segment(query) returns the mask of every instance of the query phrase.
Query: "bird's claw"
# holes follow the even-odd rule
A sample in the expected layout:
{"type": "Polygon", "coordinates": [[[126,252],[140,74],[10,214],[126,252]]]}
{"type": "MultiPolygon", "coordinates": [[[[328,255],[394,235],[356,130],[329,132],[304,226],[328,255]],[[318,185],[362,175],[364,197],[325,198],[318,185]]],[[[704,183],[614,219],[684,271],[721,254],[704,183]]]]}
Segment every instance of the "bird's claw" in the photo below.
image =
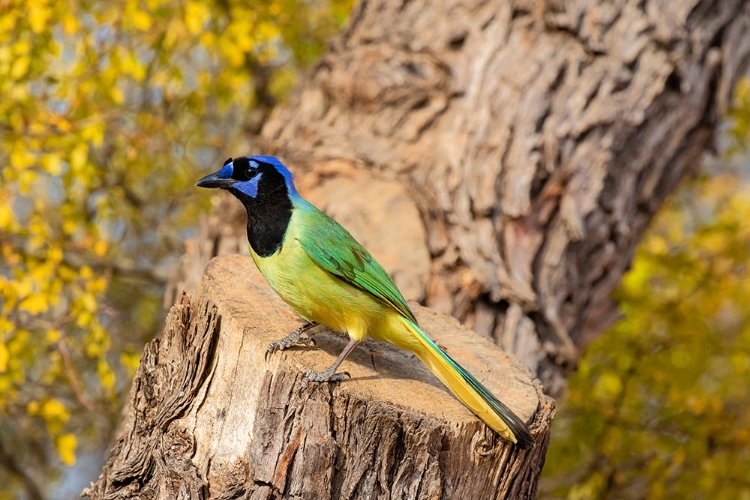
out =
{"type": "Polygon", "coordinates": [[[302,383],[302,388],[303,390],[307,388],[311,382],[319,383],[324,382],[340,382],[347,378],[351,378],[349,372],[344,371],[336,373],[329,369],[319,372],[309,369],[304,372],[304,379],[302,383]]]}
{"type": "Polygon", "coordinates": [[[316,348],[317,344],[315,339],[311,337],[302,337],[298,342],[298,344],[303,345],[306,347],[311,347],[316,348]]]}
{"type": "Polygon", "coordinates": [[[302,333],[310,328],[300,327],[284,337],[273,342],[268,346],[265,355],[266,362],[272,354],[278,351],[282,351],[296,345],[303,345],[306,347],[316,347],[316,343],[313,337],[301,337],[302,333]]]}

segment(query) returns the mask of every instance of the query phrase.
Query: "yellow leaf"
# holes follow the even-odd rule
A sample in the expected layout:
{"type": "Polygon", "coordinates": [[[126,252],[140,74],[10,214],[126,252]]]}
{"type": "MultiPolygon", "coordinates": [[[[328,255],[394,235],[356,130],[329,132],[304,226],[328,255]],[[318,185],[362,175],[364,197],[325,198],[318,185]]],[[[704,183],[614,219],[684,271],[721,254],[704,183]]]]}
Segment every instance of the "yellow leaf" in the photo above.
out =
{"type": "Polygon", "coordinates": [[[94,295],[90,293],[83,293],[80,298],[82,306],[86,311],[94,313],[97,309],[97,304],[96,299],[94,295]]]}
{"type": "Polygon", "coordinates": [[[33,400],[28,403],[27,408],[27,412],[28,414],[33,416],[38,414],[40,409],[40,405],[38,401],[34,400],[33,400]]]}
{"type": "Polygon", "coordinates": [[[101,384],[104,389],[110,390],[114,388],[116,380],[116,376],[113,370],[109,366],[106,362],[100,360],[98,366],[98,370],[101,384]]]}
{"type": "Polygon", "coordinates": [[[47,258],[48,262],[55,264],[60,263],[63,259],[63,254],[62,249],[58,246],[53,246],[48,249],[47,258]]]}
{"type": "Polygon", "coordinates": [[[621,287],[621,291],[625,296],[636,297],[643,295],[643,291],[648,289],[648,281],[653,278],[654,270],[653,265],[647,259],[636,256],[631,270],[624,276],[621,287]]]}
{"type": "Polygon", "coordinates": [[[71,169],[75,172],[80,170],[85,164],[88,158],[88,146],[84,143],[78,143],[70,154],[70,163],[71,169]]]}
{"type": "Polygon", "coordinates": [[[102,257],[106,254],[107,248],[107,242],[104,240],[99,240],[94,243],[93,248],[94,252],[98,257],[102,257]]]}
{"type": "MultiPolygon", "coordinates": [[[[14,324],[10,321],[3,317],[0,317],[0,336],[4,333],[12,332],[15,328],[14,324]]],[[[1,280],[0,283],[2,283],[1,280]]]]}
{"type": "MultiPolygon", "coordinates": [[[[47,132],[47,128],[46,124],[38,121],[33,121],[28,124],[28,130],[34,135],[41,136],[47,132]]],[[[32,146],[33,143],[30,141],[35,140],[32,138],[29,142],[30,147],[38,147],[35,145],[32,146]]]]}
{"type": "Polygon", "coordinates": [[[131,20],[135,28],[142,31],[147,31],[151,28],[152,20],[148,13],[143,11],[137,10],[131,14],[131,20]]]}
{"type": "Polygon", "coordinates": [[[78,20],[72,13],[69,13],[63,17],[62,22],[62,26],[63,32],[67,35],[71,35],[75,33],[78,29],[79,25],[78,20]]]}
{"type": "Polygon", "coordinates": [[[74,280],[77,276],[76,272],[68,266],[64,265],[58,266],[58,275],[60,279],[67,282],[74,280]]]}
{"type": "Polygon", "coordinates": [[[59,175],[62,170],[62,160],[59,155],[52,153],[43,156],[42,160],[42,164],[47,172],[53,175],[59,175]]]}
{"type": "Polygon", "coordinates": [[[90,281],[86,285],[86,290],[94,294],[103,292],[107,286],[107,281],[104,277],[100,277],[90,281]]]}
{"type": "Polygon", "coordinates": [[[4,342],[0,344],[0,373],[6,373],[10,356],[9,350],[7,346],[4,342]]]}
{"type": "Polygon", "coordinates": [[[56,445],[60,459],[67,466],[73,466],[76,462],[76,456],[75,454],[77,446],[77,439],[75,435],[71,433],[67,433],[59,436],[56,440],[56,445]]]}
{"type": "Polygon", "coordinates": [[[46,333],[47,341],[51,343],[56,342],[61,338],[61,333],[59,330],[55,329],[48,329],[46,333]]]}
{"type": "Polygon", "coordinates": [[[55,399],[50,399],[44,403],[41,409],[41,415],[47,420],[58,420],[66,423],[70,416],[70,415],[63,403],[55,399]]]}
{"type": "MultiPolygon", "coordinates": [[[[76,319],[76,323],[79,327],[84,328],[90,325],[93,320],[93,315],[89,312],[84,311],[79,314],[76,319]]],[[[87,345],[87,352],[89,348],[87,345]]]]}
{"type": "Polygon", "coordinates": [[[46,296],[40,293],[33,293],[25,298],[19,305],[19,310],[25,311],[33,315],[39,314],[45,312],[48,308],[48,303],[46,299],[46,296]]]}
{"type": "Polygon", "coordinates": [[[185,8],[185,24],[189,32],[194,35],[199,33],[202,29],[204,21],[209,18],[209,14],[207,6],[205,4],[195,1],[189,1],[185,8]]]}
{"type": "Polygon", "coordinates": [[[233,41],[225,37],[219,38],[219,47],[221,51],[227,58],[231,67],[239,67],[243,65],[245,60],[245,56],[244,52],[237,50],[236,46],[233,41]]]}
{"type": "Polygon", "coordinates": [[[128,51],[122,51],[121,55],[120,68],[123,73],[131,75],[134,79],[139,81],[144,79],[146,75],[146,67],[138,58],[134,52],[128,51]]]}
{"type": "Polygon", "coordinates": [[[204,46],[207,49],[211,49],[216,46],[216,42],[217,36],[213,33],[209,31],[205,31],[200,34],[199,39],[200,44],[204,46]]]}
{"type": "Polygon", "coordinates": [[[603,373],[596,382],[593,389],[594,396],[599,400],[610,400],[619,395],[623,388],[622,382],[618,374],[612,371],[608,371],[603,373]]]}
{"type": "Polygon", "coordinates": [[[21,78],[26,75],[31,61],[29,57],[25,56],[21,56],[16,59],[12,64],[10,73],[12,78],[16,80],[21,78]]]}
{"type": "Polygon", "coordinates": [[[140,363],[140,354],[136,352],[125,352],[121,354],[120,359],[121,364],[128,369],[128,371],[131,375],[134,374],[140,363]]]}
{"type": "MultiPolygon", "coordinates": [[[[55,114],[49,115],[49,123],[56,127],[62,132],[68,132],[72,130],[72,123],[68,119],[63,116],[55,114]]],[[[48,156],[57,156],[56,154],[52,153],[48,156]]]]}
{"type": "Polygon", "coordinates": [[[13,213],[9,205],[2,204],[0,207],[0,229],[6,229],[10,228],[14,221],[13,213]]]}
{"type": "Polygon", "coordinates": [[[10,155],[10,160],[11,166],[20,170],[27,168],[33,165],[35,157],[32,153],[25,149],[14,149],[10,155]]]}
{"type": "Polygon", "coordinates": [[[9,65],[12,59],[13,55],[10,47],[8,45],[0,47],[0,65],[5,69],[7,69],[7,65],[9,65]]]}
{"type": "Polygon", "coordinates": [[[279,28],[274,24],[267,22],[261,22],[257,27],[254,32],[260,40],[271,40],[280,36],[279,28]]]}
{"type": "Polygon", "coordinates": [[[33,401],[29,401],[29,403],[26,407],[26,411],[29,415],[33,416],[39,414],[39,401],[37,401],[31,400],[33,401]]]}
{"type": "Polygon", "coordinates": [[[124,101],[124,94],[120,88],[115,86],[110,89],[110,96],[115,103],[118,104],[122,104],[124,101]]]}
{"type": "Polygon", "coordinates": [[[33,285],[31,281],[28,277],[24,277],[27,279],[18,280],[14,282],[16,292],[19,297],[23,297],[29,295],[31,292],[33,285]]]}
{"type": "Polygon", "coordinates": [[[169,24],[165,33],[164,40],[164,45],[165,49],[172,48],[176,43],[184,37],[184,25],[181,21],[177,19],[173,19],[169,24]]]}
{"type": "Polygon", "coordinates": [[[80,277],[84,279],[89,279],[93,277],[93,270],[88,266],[83,265],[80,269],[79,272],[80,273],[80,277]]]}
{"type": "Polygon", "coordinates": [[[71,234],[75,233],[78,227],[75,221],[68,219],[67,219],[63,221],[63,223],[62,228],[64,233],[67,234],[71,234]]]}
{"type": "Polygon", "coordinates": [[[33,32],[38,34],[42,32],[45,28],[48,20],[51,14],[51,10],[46,5],[42,5],[41,2],[33,1],[28,4],[27,18],[33,32]]]}
{"type": "Polygon", "coordinates": [[[19,40],[12,46],[14,54],[19,55],[27,54],[31,51],[32,47],[31,39],[25,39],[23,40],[19,40]]]}

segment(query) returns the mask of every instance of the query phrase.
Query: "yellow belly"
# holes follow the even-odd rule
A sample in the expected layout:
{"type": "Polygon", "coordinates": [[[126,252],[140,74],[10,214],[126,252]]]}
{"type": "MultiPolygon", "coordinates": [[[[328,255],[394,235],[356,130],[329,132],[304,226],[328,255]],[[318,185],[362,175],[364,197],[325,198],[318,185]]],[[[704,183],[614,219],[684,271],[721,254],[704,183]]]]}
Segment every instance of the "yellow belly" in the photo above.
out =
{"type": "Polygon", "coordinates": [[[278,295],[298,314],[309,321],[316,321],[337,331],[348,333],[353,338],[362,340],[386,312],[378,301],[334,276],[317,265],[294,239],[287,239],[281,252],[265,258],[258,257],[251,249],[251,254],[258,268],[278,295]]]}
{"type": "Polygon", "coordinates": [[[351,338],[362,341],[367,335],[393,344],[401,348],[413,351],[419,345],[411,332],[404,324],[401,315],[394,309],[378,300],[374,296],[347,283],[317,265],[294,238],[287,238],[280,252],[269,257],[261,258],[251,250],[250,252],[257,266],[277,294],[298,314],[307,320],[320,323],[336,331],[347,333],[351,338]]]}

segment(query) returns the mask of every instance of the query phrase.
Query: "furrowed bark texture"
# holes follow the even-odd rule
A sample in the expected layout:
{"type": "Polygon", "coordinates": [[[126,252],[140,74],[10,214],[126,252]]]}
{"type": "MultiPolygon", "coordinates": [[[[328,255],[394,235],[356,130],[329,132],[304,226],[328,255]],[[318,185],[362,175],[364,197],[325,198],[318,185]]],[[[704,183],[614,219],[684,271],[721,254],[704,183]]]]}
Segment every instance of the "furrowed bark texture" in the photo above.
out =
{"type": "MultiPolygon", "coordinates": [[[[394,275],[407,297],[452,315],[523,359],[542,380],[549,395],[559,395],[581,347],[608,328],[619,315],[611,295],[632,260],[633,250],[651,217],[684,176],[695,169],[703,152],[712,147],[718,118],[728,106],[735,80],[746,71],[750,49],[750,2],[739,0],[505,0],[483,1],[371,0],[360,3],[346,32],[338,38],[289,104],[275,112],[252,147],[232,154],[278,153],[295,172],[304,193],[343,222],[394,275]]],[[[222,200],[173,281],[175,291],[195,286],[205,263],[214,254],[244,250],[244,217],[238,204],[222,200]]]]}
{"type": "Polygon", "coordinates": [[[327,368],[346,343],[345,337],[324,332],[316,334],[317,348],[296,348],[264,358],[268,344],[301,324],[274,294],[246,256],[223,256],[209,263],[199,296],[193,301],[184,296],[170,311],[163,336],[147,345],[132,388],[129,408],[111,455],[99,480],[83,493],[94,499],[154,498],[331,499],[471,499],[533,498],[549,441],[549,426],[555,406],[521,362],[513,360],[485,339],[466,330],[455,320],[416,306],[419,321],[448,353],[464,365],[530,425],[538,446],[524,451],[498,437],[449,394],[414,356],[382,343],[366,341],[341,366],[352,378],[338,384],[314,384],[304,388],[301,370],[327,368]]]}

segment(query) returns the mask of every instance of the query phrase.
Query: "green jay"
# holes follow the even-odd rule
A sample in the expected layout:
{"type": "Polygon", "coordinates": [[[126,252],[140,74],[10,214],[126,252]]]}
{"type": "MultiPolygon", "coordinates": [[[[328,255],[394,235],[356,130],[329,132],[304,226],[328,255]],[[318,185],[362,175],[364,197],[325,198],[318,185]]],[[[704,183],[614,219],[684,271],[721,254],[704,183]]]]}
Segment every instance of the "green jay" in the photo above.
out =
{"type": "Polygon", "coordinates": [[[298,314],[307,321],[305,325],[269,346],[268,352],[284,349],[306,340],[301,334],[320,324],[348,335],[350,340],[331,367],[321,372],[305,371],[307,379],[314,382],[340,381],[348,374],[336,371],[349,353],[368,335],[414,353],[458,399],[501,436],[524,448],[534,447],[535,441],[525,423],[473,376],[439,348],[420,328],[406,301],[387,273],[361,245],[343,227],[300,196],[295,187],[292,174],[275,156],[258,155],[226,160],[221,169],[198,180],[197,187],[226,189],[242,202],[247,212],[247,233],[252,259],[275,292],[298,314]]]}

